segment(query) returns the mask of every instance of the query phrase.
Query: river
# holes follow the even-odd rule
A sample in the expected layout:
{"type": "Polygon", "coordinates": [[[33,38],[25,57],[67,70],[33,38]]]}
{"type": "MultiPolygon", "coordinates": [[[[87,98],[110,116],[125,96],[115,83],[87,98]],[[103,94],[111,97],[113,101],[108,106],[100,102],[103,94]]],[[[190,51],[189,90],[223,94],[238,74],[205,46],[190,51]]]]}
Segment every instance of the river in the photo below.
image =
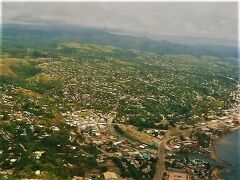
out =
{"type": "Polygon", "coordinates": [[[239,130],[232,132],[234,133],[224,135],[222,138],[215,143],[215,149],[217,157],[217,160],[221,161],[225,163],[229,163],[232,164],[232,165],[229,172],[225,172],[221,174],[221,177],[225,180],[240,180],[240,136],[240,129],[237,129],[239,130]]]}

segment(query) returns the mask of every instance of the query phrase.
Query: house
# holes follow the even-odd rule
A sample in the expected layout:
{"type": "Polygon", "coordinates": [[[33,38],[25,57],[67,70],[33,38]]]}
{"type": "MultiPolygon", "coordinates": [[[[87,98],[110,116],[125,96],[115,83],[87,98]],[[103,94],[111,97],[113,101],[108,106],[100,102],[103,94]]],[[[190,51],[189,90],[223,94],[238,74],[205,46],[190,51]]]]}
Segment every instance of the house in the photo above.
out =
{"type": "Polygon", "coordinates": [[[120,141],[112,143],[116,146],[122,144],[122,142],[120,141]]]}
{"type": "Polygon", "coordinates": [[[190,180],[190,176],[186,173],[175,172],[171,172],[170,171],[168,180],[190,180]]]}
{"type": "Polygon", "coordinates": [[[176,145],[172,147],[172,150],[177,151],[179,150],[181,146],[180,145],[176,145]]]}
{"type": "Polygon", "coordinates": [[[45,151],[36,151],[34,152],[36,159],[40,159],[40,158],[45,151]]]}
{"type": "Polygon", "coordinates": [[[119,179],[116,174],[116,173],[108,171],[104,173],[103,173],[105,180],[114,180],[119,179]]]}
{"type": "Polygon", "coordinates": [[[144,144],[143,144],[139,146],[139,148],[143,149],[148,146],[144,144]]]}
{"type": "Polygon", "coordinates": [[[201,127],[201,131],[205,132],[206,131],[210,131],[210,129],[206,127],[201,127]]]}
{"type": "Polygon", "coordinates": [[[144,159],[147,160],[149,157],[147,153],[145,152],[142,153],[144,159]]]}
{"type": "Polygon", "coordinates": [[[71,179],[74,180],[84,180],[84,178],[82,177],[75,176],[71,179]]]}

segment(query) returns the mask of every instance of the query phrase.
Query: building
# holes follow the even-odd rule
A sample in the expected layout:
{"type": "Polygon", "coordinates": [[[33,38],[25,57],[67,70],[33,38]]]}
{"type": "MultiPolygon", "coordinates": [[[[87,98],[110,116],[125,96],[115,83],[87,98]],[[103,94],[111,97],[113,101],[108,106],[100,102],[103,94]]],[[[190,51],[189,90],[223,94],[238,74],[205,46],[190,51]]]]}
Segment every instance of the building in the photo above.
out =
{"type": "Polygon", "coordinates": [[[119,179],[116,174],[116,173],[108,171],[104,173],[103,173],[105,180],[115,180],[119,179]]]}
{"type": "Polygon", "coordinates": [[[175,172],[170,172],[169,175],[169,179],[167,180],[190,180],[190,176],[189,175],[185,173],[175,172]]]}
{"type": "Polygon", "coordinates": [[[82,177],[75,176],[71,179],[74,180],[84,180],[84,178],[82,177]]]}

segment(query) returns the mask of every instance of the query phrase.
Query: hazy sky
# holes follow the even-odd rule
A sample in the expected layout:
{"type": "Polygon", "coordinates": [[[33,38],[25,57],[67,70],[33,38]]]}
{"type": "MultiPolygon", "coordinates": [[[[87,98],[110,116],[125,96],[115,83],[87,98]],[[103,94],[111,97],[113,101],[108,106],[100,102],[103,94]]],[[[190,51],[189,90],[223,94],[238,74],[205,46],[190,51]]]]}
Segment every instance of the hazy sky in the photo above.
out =
{"type": "Polygon", "coordinates": [[[42,24],[51,23],[75,25],[81,25],[93,27],[103,28],[118,29],[133,33],[139,33],[159,35],[172,35],[185,36],[202,37],[224,39],[233,40],[237,40],[238,28],[238,6],[237,2],[221,3],[212,3],[208,2],[200,3],[192,3],[188,2],[172,3],[163,2],[143,3],[131,2],[109,3],[97,2],[93,3],[79,2],[56,2],[52,3],[48,2],[43,3],[28,3],[13,2],[9,3],[6,2],[2,4],[3,11],[2,18],[3,23],[13,22],[18,23],[30,23],[42,24]]]}

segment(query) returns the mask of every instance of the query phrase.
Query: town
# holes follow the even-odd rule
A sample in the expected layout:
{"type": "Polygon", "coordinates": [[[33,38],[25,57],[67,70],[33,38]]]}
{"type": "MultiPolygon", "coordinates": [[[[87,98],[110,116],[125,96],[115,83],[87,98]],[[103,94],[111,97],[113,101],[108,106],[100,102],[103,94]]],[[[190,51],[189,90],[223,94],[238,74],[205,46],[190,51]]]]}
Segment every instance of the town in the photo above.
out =
{"type": "MultiPolygon", "coordinates": [[[[175,59],[179,61],[190,57],[172,57],[171,63],[168,56],[160,56],[153,54],[144,54],[137,58],[144,66],[127,61],[117,60],[106,56],[106,61],[92,60],[81,60],[71,57],[30,59],[28,63],[36,63],[26,68],[37,68],[36,74],[24,76],[24,80],[16,81],[17,86],[7,81],[0,86],[1,96],[1,126],[0,173],[4,178],[13,177],[19,177],[23,178],[29,176],[36,178],[49,178],[57,176],[66,179],[149,179],[172,179],[176,176],[182,179],[213,179],[215,176],[213,166],[218,162],[210,162],[205,159],[212,157],[212,147],[215,140],[222,135],[239,127],[239,114],[237,105],[239,98],[238,88],[231,89],[227,85],[218,86],[216,78],[206,84],[212,91],[202,90],[206,95],[196,91],[188,91],[175,88],[180,86],[174,83],[174,79],[179,79],[183,83],[188,85],[189,77],[196,78],[194,74],[184,75],[177,74],[170,79],[176,70],[174,66],[178,66],[182,64],[174,64],[175,59]],[[153,65],[165,68],[172,73],[157,74],[153,65]],[[189,109],[189,101],[199,108],[189,109]],[[182,98],[180,102],[172,100],[178,96],[182,98]],[[232,99],[222,100],[228,94],[232,99]],[[211,112],[205,107],[212,107],[211,112]],[[189,157],[191,153],[194,158],[189,157]],[[175,111],[170,110],[174,107],[175,111]]],[[[212,70],[199,68],[199,73],[219,73],[212,70]]],[[[233,68],[229,65],[228,73],[232,73],[228,78],[235,76],[233,68]]],[[[189,63],[186,70],[190,73],[195,66],[189,63]]],[[[204,85],[205,79],[199,79],[194,83],[204,85]]]]}
{"type": "Polygon", "coordinates": [[[20,2],[1,2],[0,53],[0,180],[240,180],[239,144],[240,128],[240,102],[238,12],[238,2],[195,2],[100,2],[79,2],[71,2],[32,2],[28,1],[20,2]]]}

